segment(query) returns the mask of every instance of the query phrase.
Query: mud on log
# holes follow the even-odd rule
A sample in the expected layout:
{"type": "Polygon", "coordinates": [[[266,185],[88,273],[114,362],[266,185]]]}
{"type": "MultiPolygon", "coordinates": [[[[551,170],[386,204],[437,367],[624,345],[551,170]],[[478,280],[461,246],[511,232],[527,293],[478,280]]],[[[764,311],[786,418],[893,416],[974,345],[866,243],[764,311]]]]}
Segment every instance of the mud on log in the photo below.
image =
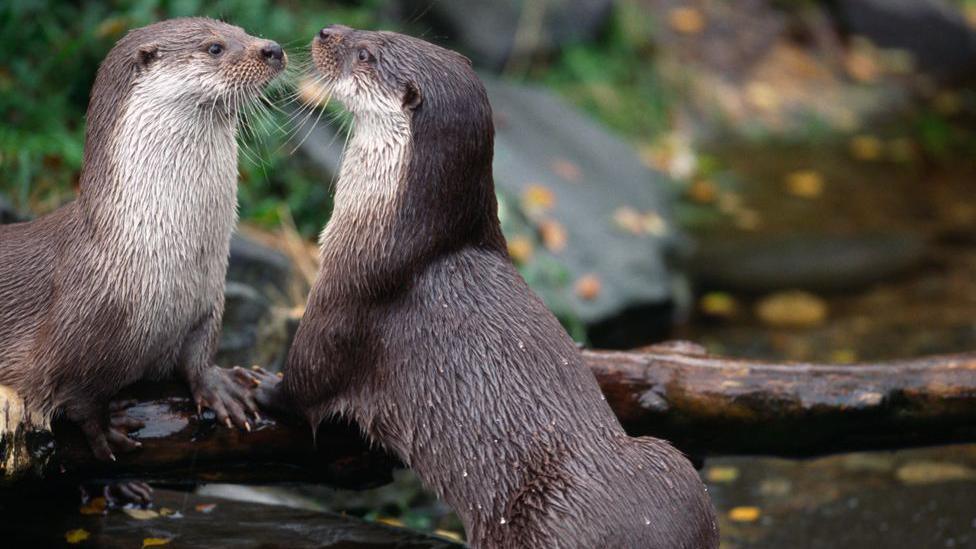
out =
{"type": "MultiPolygon", "coordinates": [[[[782,364],[708,356],[692,343],[669,343],[631,352],[585,351],[584,356],[622,422],[631,434],[663,437],[696,456],[746,454],[809,457],[837,452],[976,441],[976,353],[941,356],[879,364],[844,365],[782,364]]],[[[122,396],[137,401],[123,412],[147,423],[135,436],[145,447],[108,465],[94,461],[80,432],[71,425],[55,423],[53,433],[20,433],[0,444],[4,464],[16,444],[28,449],[28,462],[17,467],[16,476],[58,478],[72,482],[82,478],[139,478],[167,482],[211,481],[253,483],[291,481],[318,482],[340,487],[364,488],[388,482],[397,460],[364,442],[356,427],[333,422],[320,427],[314,443],[308,426],[265,418],[249,433],[218,426],[210,414],[199,419],[186,391],[179,384],[141,383],[122,396]]],[[[8,466],[3,475],[15,474],[8,466]]]]}

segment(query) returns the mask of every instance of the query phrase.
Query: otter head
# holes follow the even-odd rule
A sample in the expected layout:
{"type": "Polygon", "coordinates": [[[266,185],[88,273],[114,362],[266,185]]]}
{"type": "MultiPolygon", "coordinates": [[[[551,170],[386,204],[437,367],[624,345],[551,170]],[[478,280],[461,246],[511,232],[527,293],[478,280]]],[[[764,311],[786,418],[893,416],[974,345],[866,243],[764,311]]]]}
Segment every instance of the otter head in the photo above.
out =
{"type": "MultiPolygon", "coordinates": [[[[339,25],[332,25],[320,30],[312,41],[311,50],[314,67],[327,90],[355,116],[355,129],[346,158],[348,162],[351,151],[362,165],[347,171],[361,174],[364,170],[398,174],[397,187],[398,203],[396,217],[403,229],[400,235],[413,234],[443,246],[496,236],[497,212],[491,170],[494,132],[490,105],[484,87],[466,57],[419,39],[391,32],[358,30],[339,25]],[[384,153],[401,145],[405,153],[397,158],[398,166],[374,166],[383,162],[384,153]],[[357,149],[367,149],[367,154],[357,154],[357,149]]],[[[344,192],[341,173],[339,194],[344,192]]],[[[341,207],[338,193],[335,207],[341,207]]]]}
{"type": "Polygon", "coordinates": [[[201,136],[215,128],[230,136],[236,130],[237,110],[259,97],[266,85],[283,71],[287,58],[281,47],[273,41],[252,37],[238,27],[208,18],[178,18],[164,21],[133,30],[117,42],[99,68],[92,91],[88,112],[85,158],[81,184],[82,190],[110,177],[112,166],[111,148],[119,149],[119,143],[139,140],[149,147],[160,145],[159,154],[173,154],[177,146],[164,147],[159,143],[152,143],[152,138],[170,134],[181,140],[188,135],[201,136]]]}

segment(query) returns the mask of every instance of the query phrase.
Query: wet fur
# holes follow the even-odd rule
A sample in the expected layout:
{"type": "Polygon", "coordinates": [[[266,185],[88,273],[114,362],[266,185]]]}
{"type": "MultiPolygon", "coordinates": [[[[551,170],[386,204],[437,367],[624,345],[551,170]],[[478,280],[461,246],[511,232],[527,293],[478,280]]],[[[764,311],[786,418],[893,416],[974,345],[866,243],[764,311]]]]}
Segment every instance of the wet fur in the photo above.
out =
{"type": "Polygon", "coordinates": [[[572,340],[544,304],[532,293],[509,260],[499,225],[491,169],[493,134],[490,107],[482,85],[466,59],[448,50],[402,35],[337,28],[326,38],[317,38],[311,47],[316,65],[337,97],[355,114],[356,124],[339,177],[333,217],[321,236],[321,267],[291,351],[283,379],[284,397],[314,424],[335,413],[356,420],[371,438],[397,453],[463,520],[472,547],[576,547],[717,548],[716,520],[704,487],[688,460],[663,440],[627,437],[572,340]],[[358,49],[368,49],[372,60],[358,62],[358,49]]]}
{"type": "Polygon", "coordinates": [[[237,147],[235,138],[238,101],[256,94],[275,73],[255,53],[266,42],[249,36],[239,28],[208,19],[174,19],[131,31],[113,48],[98,71],[89,106],[84,163],[77,200],[32,222],[0,226],[0,384],[12,386],[25,400],[32,413],[48,418],[61,411],[73,421],[105,423],[105,405],[119,389],[143,377],[163,377],[178,369],[196,390],[211,370],[223,309],[223,292],[230,238],[236,219],[237,147]],[[217,40],[227,49],[219,59],[207,57],[206,44],[217,40]]]}

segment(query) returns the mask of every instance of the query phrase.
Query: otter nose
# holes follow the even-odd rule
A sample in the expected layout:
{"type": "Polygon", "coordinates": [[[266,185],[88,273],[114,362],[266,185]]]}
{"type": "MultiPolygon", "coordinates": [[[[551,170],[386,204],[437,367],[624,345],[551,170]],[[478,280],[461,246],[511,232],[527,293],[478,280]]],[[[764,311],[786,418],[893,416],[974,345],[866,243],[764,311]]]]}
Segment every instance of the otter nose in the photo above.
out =
{"type": "Polygon", "coordinates": [[[283,51],[279,44],[271,42],[263,46],[261,50],[260,50],[263,57],[267,60],[281,61],[283,58],[283,51]]]}
{"type": "Polygon", "coordinates": [[[343,34],[351,28],[338,24],[333,24],[328,26],[321,29],[318,34],[318,38],[322,40],[328,39],[329,37],[343,34]]]}

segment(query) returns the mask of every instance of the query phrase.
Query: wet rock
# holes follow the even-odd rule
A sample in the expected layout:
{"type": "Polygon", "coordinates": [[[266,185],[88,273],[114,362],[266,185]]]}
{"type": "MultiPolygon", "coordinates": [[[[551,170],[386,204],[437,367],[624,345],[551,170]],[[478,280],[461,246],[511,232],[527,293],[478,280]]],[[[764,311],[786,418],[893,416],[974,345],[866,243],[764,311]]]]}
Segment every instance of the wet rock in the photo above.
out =
{"type": "Polygon", "coordinates": [[[801,289],[818,292],[839,291],[860,288],[906,271],[919,265],[925,257],[926,241],[922,236],[908,232],[877,232],[846,236],[842,235],[800,234],[779,236],[763,235],[719,238],[704,242],[695,255],[690,265],[697,283],[703,287],[754,293],[791,289],[801,289]]]}
{"type": "Polygon", "coordinates": [[[287,295],[292,269],[291,262],[284,254],[239,234],[235,234],[231,241],[227,280],[247,284],[268,297],[274,294],[281,296],[287,295]]]}
{"type": "Polygon", "coordinates": [[[971,76],[976,68],[976,32],[968,25],[964,16],[958,9],[941,0],[840,0],[835,3],[836,14],[841,24],[851,34],[865,36],[881,47],[903,49],[912,53],[920,70],[942,77],[971,76]]]}
{"type": "MultiPolygon", "coordinates": [[[[540,242],[530,262],[554,265],[563,271],[565,284],[534,284],[549,306],[558,312],[565,312],[585,324],[592,344],[610,347],[632,346],[648,342],[666,332],[670,322],[676,276],[668,267],[665,257],[678,249],[682,239],[672,219],[668,177],[644,167],[629,144],[618,138],[547,91],[485,78],[494,111],[496,131],[494,171],[496,185],[511,213],[504,218],[509,239],[532,236],[540,242]]],[[[534,266],[522,267],[530,280],[534,266]]]]}
{"type": "Polygon", "coordinates": [[[159,489],[154,494],[155,507],[168,512],[136,519],[123,512],[114,511],[107,514],[79,515],[76,509],[59,509],[53,513],[50,498],[35,497],[3,509],[5,520],[0,523],[0,535],[8,547],[63,547],[66,532],[83,532],[87,535],[83,547],[146,547],[155,543],[167,547],[220,549],[225,548],[267,548],[312,549],[361,547],[383,548],[446,549],[464,546],[445,539],[332,513],[319,512],[206,497],[159,489]]]}
{"type": "Polygon", "coordinates": [[[483,0],[457,0],[449,2],[431,2],[427,0],[401,0],[395,3],[398,19],[435,29],[433,34],[443,36],[473,58],[476,64],[499,68],[511,58],[529,58],[556,51],[568,44],[592,39],[604,27],[613,4],[612,0],[502,0],[491,2],[483,0]]]}

